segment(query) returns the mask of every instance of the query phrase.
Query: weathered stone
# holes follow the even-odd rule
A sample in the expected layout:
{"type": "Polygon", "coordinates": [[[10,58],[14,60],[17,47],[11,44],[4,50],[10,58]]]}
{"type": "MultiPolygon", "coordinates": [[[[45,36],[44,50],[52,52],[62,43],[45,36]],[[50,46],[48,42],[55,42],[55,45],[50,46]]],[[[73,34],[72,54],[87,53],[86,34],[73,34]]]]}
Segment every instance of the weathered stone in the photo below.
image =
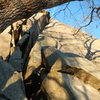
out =
{"type": "MultiPolygon", "coordinates": [[[[0,56],[2,56],[4,60],[8,57],[9,53],[11,56],[12,54],[13,53],[15,49],[15,45],[14,40],[15,42],[14,38],[16,35],[14,34],[22,34],[20,33],[19,32],[20,26],[23,25],[23,21],[26,19],[22,19],[24,20],[21,20],[17,22],[13,23],[13,28],[12,30],[10,25],[7,29],[5,29],[0,35],[0,56]],[[11,33],[11,32],[13,32],[13,37],[11,33]],[[12,46],[11,47],[11,45],[12,45],[12,46]]],[[[23,29],[23,31],[24,31],[24,30],[23,29]]]]}
{"type": "Polygon", "coordinates": [[[50,73],[49,73],[43,81],[42,84],[42,88],[41,86],[42,91],[46,94],[48,100],[71,100],[70,97],[69,92],[68,94],[68,90],[67,92],[65,87],[64,89],[64,82],[62,78],[62,75],[60,73],[54,72],[55,73],[52,72],[50,73]]]}
{"type": "Polygon", "coordinates": [[[21,64],[23,63],[22,60],[22,53],[19,47],[16,47],[15,50],[9,59],[9,62],[16,71],[21,72],[22,70],[23,65],[21,64]]]}
{"type": "Polygon", "coordinates": [[[30,53],[29,58],[29,59],[26,72],[25,77],[26,80],[35,70],[36,69],[40,66],[42,62],[41,55],[41,47],[39,43],[40,42],[36,42],[30,53]]]}
{"type": "MultiPolygon", "coordinates": [[[[84,56],[87,51],[85,47],[84,46],[85,44],[84,43],[85,40],[90,39],[89,40],[91,39],[91,42],[95,43],[98,40],[94,40],[96,39],[91,37],[91,36],[84,32],[80,31],[80,34],[77,34],[77,37],[72,35],[74,34],[76,28],[71,27],[64,25],[61,23],[57,21],[51,19],[51,20],[50,24],[46,26],[45,30],[43,31],[43,35],[42,35],[40,40],[38,41],[40,42],[42,47],[45,46],[49,46],[53,47],[52,46],[60,50],[62,53],[63,58],[67,59],[66,60],[66,63],[71,66],[79,67],[80,69],[80,67],[85,70],[92,74],[99,79],[100,79],[99,73],[100,67],[95,64],[94,65],[92,61],[88,61],[87,59],[83,59],[86,57],[84,56]],[[54,44],[55,39],[57,41],[56,44],[57,45],[54,45],[55,43],[54,44]],[[83,33],[83,36],[84,34],[83,38],[81,38],[83,33]],[[83,39],[84,39],[85,39],[84,42],[83,39]],[[84,38],[86,37],[87,39],[84,38]]],[[[91,46],[90,42],[89,41],[90,47],[87,48],[94,49],[91,46]]],[[[97,48],[98,48],[97,53],[99,53],[99,45],[97,48]]],[[[96,48],[95,46],[93,47],[96,48]]],[[[93,50],[90,52],[91,53],[93,50]]],[[[94,54],[95,56],[95,53],[94,54]]]]}
{"type": "Polygon", "coordinates": [[[24,44],[25,46],[25,41],[26,43],[29,38],[29,34],[26,34],[19,40],[17,45],[21,48],[23,47],[24,44]]]}
{"type": "Polygon", "coordinates": [[[68,85],[69,90],[72,92],[75,97],[76,100],[88,100],[86,99],[91,100],[96,100],[94,99],[99,100],[100,98],[100,93],[95,89],[89,85],[87,84],[85,84],[76,77],[70,77],[69,75],[63,74],[62,73],[62,77],[65,81],[65,84],[68,85]]]}
{"type": "Polygon", "coordinates": [[[56,47],[57,43],[56,39],[53,38],[49,36],[47,36],[44,34],[40,34],[38,40],[40,42],[41,46],[45,46],[56,47]]]}
{"type": "MultiPolygon", "coordinates": [[[[46,68],[46,69],[50,71],[47,75],[48,76],[44,75],[40,77],[43,79],[44,79],[42,83],[42,88],[43,90],[47,95],[50,100],[52,99],[59,100],[77,99],[78,100],[86,100],[86,98],[89,98],[89,100],[94,99],[95,96],[97,100],[99,100],[100,99],[100,95],[98,91],[97,91],[100,87],[99,73],[94,73],[89,70],[94,70],[94,68],[93,63],[88,61],[83,58],[79,56],[74,54],[70,54],[66,53],[65,55],[63,52],[63,54],[59,51],[53,48],[48,48],[46,47],[42,49],[42,52],[44,60],[44,64],[46,68]],[[70,73],[66,73],[66,74],[58,72],[58,71],[62,69],[62,67],[69,67],[69,66],[73,67],[77,67],[82,69],[83,71],[82,70],[79,74],[79,70],[75,75],[70,75],[70,73]],[[75,56],[76,56],[82,60],[85,62],[79,61],[79,59],[76,59],[75,56]],[[95,80],[93,79],[96,79],[98,83],[97,83],[98,85],[94,82],[95,80]],[[63,97],[61,97],[63,96],[58,94],[60,93],[64,95],[63,97]],[[76,66],[72,66],[76,64],[78,65],[76,66]],[[90,91],[92,90],[96,92],[94,92],[90,91]],[[67,54],[67,58],[65,57],[67,54]],[[82,62],[84,65],[83,67],[82,62]],[[86,66],[85,69],[84,67],[85,66],[86,66]],[[88,67],[87,70],[86,67],[87,67],[88,67]],[[91,96],[94,95],[94,97],[91,96]],[[71,57],[72,59],[69,58],[71,57]],[[74,59],[76,60],[71,60],[74,59]],[[91,76],[91,79],[88,78],[90,78],[91,76]],[[87,77],[87,80],[84,79],[86,79],[87,77]],[[81,64],[79,64],[80,62],[81,64]],[[85,71],[87,72],[84,72],[85,71]],[[90,74],[87,74],[88,73],[90,74]],[[92,82],[94,83],[91,83],[92,82]]],[[[68,70],[71,71],[73,70],[68,70]]]]}
{"type": "Polygon", "coordinates": [[[43,38],[45,39],[40,42],[45,41],[46,41],[45,44],[45,45],[49,45],[49,46],[53,45],[54,47],[54,42],[52,42],[56,40],[57,45],[55,47],[61,51],[66,53],[67,52],[76,54],[86,58],[87,59],[91,61],[97,66],[100,68],[100,46],[97,44],[100,44],[100,40],[98,39],[96,39],[88,34],[80,30],[78,34],[77,32],[77,34],[73,36],[73,34],[79,29],[65,25],[55,20],[51,19],[50,22],[50,24],[48,24],[43,32],[43,36],[42,40],[43,38]],[[47,40],[49,40],[48,42],[45,38],[50,38],[47,40]],[[53,41],[49,42],[51,38],[51,40],[53,41]],[[47,43],[49,44],[46,44],[47,43]]]}
{"type": "Polygon", "coordinates": [[[77,77],[78,78],[85,83],[88,84],[93,87],[99,91],[100,89],[100,80],[98,79],[94,76],[90,74],[84,70],[80,68],[75,67],[71,67],[67,66],[69,67],[64,67],[60,70],[58,72],[64,73],[74,76],[72,77],[77,77]]]}
{"type": "Polygon", "coordinates": [[[4,98],[6,100],[27,100],[25,94],[24,85],[22,79],[20,77],[19,73],[16,71],[15,70],[12,66],[4,61],[0,58],[0,77],[1,75],[0,80],[0,96],[1,100],[4,100],[1,98],[4,98]]]}
{"type": "Polygon", "coordinates": [[[6,33],[6,31],[4,31],[5,33],[0,34],[0,56],[4,57],[3,58],[3,59],[7,59],[6,58],[9,54],[10,48],[10,44],[11,38],[10,34],[6,33]]]}
{"type": "MultiPolygon", "coordinates": [[[[26,32],[30,33],[29,40],[28,44],[27,45],[25,54],[23,60],[24,63],[23,68],[24,66],[23,71],[23,75],[24,77],[28,69],[27,67],[29,59],[29,55],[33,46],[35,45],[36,41],[37,40],[39,35],[45,27],[49,22],[49,19],[50,17],[48,12],[43,11],[41,14],[41,12],[34,15],[33,15],[27,22],[28,25],[29,23],[28,28],[26,26],[26,32]],[[27,30],[28,29],[30,30],[27,30]]],[[[31,67],[34,66],[33,64],[31,67]]],[[[32,72],[34,70],[30,71],[32,72]]],[[[33,69],[35,68],[31,68],[33,69]]],[[[25,30],[25,27],[24,28],[25,30]]]]}
{"type": "Polygon", "coordinates": [[[51,99],[56,100],[70,100],[70,96],[68,91],[67,91],[65,86],[64,81],[62,78],[62,74],[56,71],[60,69],[61,69],[62,63],[59,57],[59,53],[58,52],[60,51],[55,51],[55,49],[51,48],[43,48],[42,52],[44,64],[47,70],[51,72],[50,73],[46,75],[43,74],[41,77],[43,79],[42,86],[43,87],[41,87],[44,92],[46,93],[48,100],[53,100],[51,99]]]}
{"type": "MultiPolygon", "coordinates": [[[[5,34],[10,31],[10,27],[2,34],[0,34],[0,55],[3,56],[3,59],[7,59],[6,58],[11,51],[12,51],[11,56],[9,61],[11,65],[10,65],[6,63],[6,67],[2,67],[5,62],[1,60],[3,63],[0,63],[0,70],[1,74],[0,75],[3,76],[0,80],[2,81],[0,85],[2,89],[4,87],[3,84],[5,85],[4,91],[0,91],[0,99],[3,100],[7,99],[16,100],[23,100],[23,98],[25,98],[24,88],[23,86],[22,79],[17,71],[21,71],[22,64],[21,57],[24,57],[24,67],[26,67],[25,71],[25,77],[23,78],[27,79],[32,73],[36,71],[36,69],[41,65],[41,61],[45,66],[45,72],[44,70],[42,74],[42,68],[39,74],[41,76],[41,80],[43,80],[41,88],[47,96],[48,100],[54,99],[55,100],[87,100],[85,99],[94,100],[99,100],[100,98],[100,93],[97,91],[100,90],[100,60],[100,46],[98,45],[100,41],[92,37],[84,32],[80,31],[79,34],[73,35],[77,29],[72,27],[67,26],[57,21],[51,19],[51,21],[49,25],[47,25],[43,33],[44,34],[40,34],[43,29],[48,22],[47,12],[40,12],[36,15],[34,15],[29,19],[22,26],[23,35],[17,45],[21,47],[22,53],[22,55],[18,46],[16,49],[14,49],[14,53],[10,48],[11,37],[9,34],[5,34]],[[55,48],[48,48],[48,46],[53,47],[55,48]],[[41,46],[42,48],[42,56],[41,53],[41,46]],[[64,73],[63,68],[66,68],[64,73]],[[11,86],[8,86],[12,81],[11,86]],[[4,81],[8,79],[7,83],[4,81]],[[36,42],[36,41],[38,37],[38,42],[36,42]],[[44,59],[41,59],[41,55],[42,57],[44,59]],[[18,87],[17,89],[14,87],[18,87]],[[14,96],[16,92],[16,96],[14,96]],[[20,92],[21,95],[19,95],[20,92]],[[26,32],[27,34],[24,33],[26,32]]],[[[13,32],[14,32],[18,31],[16,26],[14,26],[14,28],[13,32]]],[[[22,20],[19,24],[23,23],[22,20]]]]}

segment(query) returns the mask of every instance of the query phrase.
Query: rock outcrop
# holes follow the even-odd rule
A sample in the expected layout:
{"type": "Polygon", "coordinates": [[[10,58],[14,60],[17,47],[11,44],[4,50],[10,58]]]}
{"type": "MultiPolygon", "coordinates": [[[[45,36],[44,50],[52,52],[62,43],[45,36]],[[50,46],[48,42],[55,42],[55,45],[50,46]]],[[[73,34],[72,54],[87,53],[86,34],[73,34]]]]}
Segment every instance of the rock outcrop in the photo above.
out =
{"type": "Polygon", "coordinates": [[[50,70],[49,74],[47,74],[46,78],[44,78],[42,86],[44,92],[48,95],[48,99],[60,100],[64,100],[76,98],[78,100],[86,100],[87,96],[89,100],[94,100],[95,98],[99,100],[100,96],[99,92],[98,92],[100,89],[100,66],[98,65],[100,62],[98,61],[100,53],[100,51],[99,53],[100,47],[94,44],[100,41],[98,40],[84,32],[81,31],[75,35],[74,34],[78,29],[64,25],[61,23],[52,19],[51,18],[51,23],[48,25],[46,27],[42,34],[40,34],[40,36],[38,40],[39,41],[42,48],[45,61],[43,60],[45,67],[50,70]],[[59,95],[59,91],[62,91],[63,94],[67,94],[66,95],[64,99],[63,96],[59,95]],[[61,85],[60,88],[58,88],[59,84],[61,85]],[[47,48],[47,50],[44,50],[43,48],[47,48]],[[58,73],[59,69],[61,73],[58,73]],[[63,90],[66,88],[67,91],[63,90]],[[91,59],[94,57],[96,59],[91,59]],[[71,96],[74,98],[71,98],[69,97],[71,96]],[[61,87],[62,89],[62,90],[60,89],[61,87]],[[87,93],[86,94],[86,95],[83,94],[87,93]],[[94,96],[94,97],[92,96],[93,94],[94,96]],[[96,92],[91,92],[94,91],[96,92]],[[70,65],[70,69],[69,67],[70,65]],[[64,82],[64,86],[63,84],[64,82]]]}
{"type": "MultiPolygon", "coordinates": [[[[4,100],[27,100],[25,91],[24,80],[26,74],[26,76],[28,75],[27,70],[27,66],[29,58],[32,59],[29,56],[30,53],[32,48],[34,45],[38,37],[38,36],[44,28],[46,24],[47,25],[49,21],[49,13],[44,11],[41,13],[39,13],[34,15],[30,18],[28,20],[24,19],[21,21],[16,22],[13,26],[9,26],[7,30],[4,31],[4,33],[0,34],[0,56],[3,56],[0,59],[0,76],[1,74],[0,83],[0,98],[4,100]]],[[[33,64],[31,67],[32,67],[35,65],[33,64]]],[[[29,70],[28,72],[30,72],[29,70]]]]}
{"type": "Polygon", "coordinates": [[[12,26],[5,30],[3,34],[0,34],[0,54],[3,58],[2,60],[0,57],[0,76],[4,76],[0,78],[0,87],[1,85],[0,92],[0,98],[4,98],[4,100],[27,100],[27,98],[30,100],[41,100],[39,99],[47,100],[78,100],[100,100],[100,60],[100,48],[99,44],[100,40],[95,38],[80,30],[79,33],[75,34],[76,33],[78,29],[63,24],[55,20],[51,19],[49,21],[49,13],[44,11],[42,11],[37,14],[33,15],[30,19],[26,20],[24,19],[13,24],[13,28],[12,26]],[[26,96],[25,94],[26,91],[26,96]]]}

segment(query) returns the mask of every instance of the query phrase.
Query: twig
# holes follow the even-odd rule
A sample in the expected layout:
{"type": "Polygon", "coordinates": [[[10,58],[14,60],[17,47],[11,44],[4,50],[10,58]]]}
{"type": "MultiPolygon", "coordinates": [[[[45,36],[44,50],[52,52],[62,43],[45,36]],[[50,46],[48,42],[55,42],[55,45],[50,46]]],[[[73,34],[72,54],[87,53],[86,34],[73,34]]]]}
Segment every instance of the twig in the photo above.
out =
{"type": "Polygon", "coordinates": [[[94,7],[91,12],[90,20],[88,24],[85,25],[80,27],[73,35],[73,36],[77,35],[77,33],[84,27],[88,27],[86,26],[90,25],[93,20],[93,13],[95,9],[94,7]]]}

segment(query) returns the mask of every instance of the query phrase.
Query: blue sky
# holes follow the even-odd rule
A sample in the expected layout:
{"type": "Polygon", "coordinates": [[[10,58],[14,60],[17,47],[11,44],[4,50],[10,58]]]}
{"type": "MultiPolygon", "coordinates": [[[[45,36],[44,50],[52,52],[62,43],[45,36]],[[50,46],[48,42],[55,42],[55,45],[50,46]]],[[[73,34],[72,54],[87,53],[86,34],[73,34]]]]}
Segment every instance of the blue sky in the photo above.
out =
{"type": "MultiPolygon", "coordinates": [[[[91,9],[88,7],[91,7],[92,3],[91,5],[91,2],[88,2],[91,0],[86,0],[88,1],[78,2],[80,1],[70,2],[67,6],[67,3],[60,6],[55,7],[48,9],[47,9],[50,13],[52,18],[57,20],[61,22],[70,26],[76,27],[79,28],[80,26],[84,26],[85,25],[89,22],[89,17],[87,20],[87,16],[89,16],[91,9]],[[63,9],[65,10],[62,10],[63,9]],[[59,11],[61,12],[58,12],[59,11]]],[[[97,18],[95,14],[94,13],[95,18],[94,16],[93,21],[89,26],[82,28],[82,30],[86,32],[99,39],[100,39],[100,19],[97,18]]],[[[95,1],[94,5],[96,6],[100,6],[100,2],[99,0],[95,0],[95,1]]]]}

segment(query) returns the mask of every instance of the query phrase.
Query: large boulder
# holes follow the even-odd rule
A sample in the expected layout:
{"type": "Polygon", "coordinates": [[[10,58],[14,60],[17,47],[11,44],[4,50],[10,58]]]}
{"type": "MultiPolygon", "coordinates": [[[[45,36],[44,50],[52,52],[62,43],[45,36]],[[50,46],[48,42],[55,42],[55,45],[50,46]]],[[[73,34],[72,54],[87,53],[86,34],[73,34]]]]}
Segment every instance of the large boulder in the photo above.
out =
{"type": "Polygon", "coordinates": [[[93,59],[89,58],[88,60],[87,55],[87,54],[91,57],[92,55],[92,57],[96,56],[94,61],[98,61],[97,58],[99,59],[99,51],[100,49],[98,45],[98,47],[94,47],[97,45],[93,44],[100,40],[97,40],[93,37],[82,31],[78,32],[81,34],[78,34],[74,35],[74,34],[78,29],[64,25],[61,23],[52,19],[51,18],[50,24],[46,26],[45,30],[39,36],[38,41],[39,41],[42,48],[42,52],[43,64],[45,65],[46,71],[45,73],[45,70],[41,76],[42,81],[43,79],[42,85],[42,89],[46,94],[48,98],[48,99],[52,99],[59,100],[58,97],[63,99],[62,100],[72,99],[76,99],[75,98],[79,100],[86,100],[87,98],[90,100],[94,100],[95,98],[98,100],[100,99],[100,95],[98,91],[100,90],[100,71],[99,73],[100,68],[98,64],[96,63],[94,63],[93,59]],[[62,93],[66,96],[62,97],[61,95],[59,95],[60,92],[58,91],[62,91],[62,93]],[[88,41],[88,37],[89,39],[91,41],[88,41]],[[61,84],[60,86],[57,84],[61,84]],[[94,97],[91,96],[94,95],[94,97]],[[90,43],[85,43],[88,42],[90,43]],[[55,91],[57,92],[52,92],[55,91]],[[98,57],[97,55],[98,53],[98,57]]]}
{"type": "Polygon", "coordinates": [[[43,32],[43,36],[41,36],[42,42],[41,40],[42,44],[47,45],[46,43],[48,43],[48,46],[52,46],[55,47],[61,51],[64,52],[74,53],[83,57],[93,62],[96,66],[100,67],[100,46],[97,44],[100,44],[100,40],[95,38],[88,34],[83,31],[80,30],[76,35],[74,35],[78,30],[77,28],[71,27],[67,25],[65,25],[55,20],[51,19],[50,22],[50,24],[48,24],[43,32]]]}
{"type": "Polygon", "coordinates": [[[6,62],[1,59],[3,58],[0,58],[0,77],[1,75],[0,80],[0,99],[3,100],[1,99],[8,100],[28,100],[26,98],[24,86],[22,78],[21,78],[19,73],[9,64],[6,62]]]}
{"type": "Polygon", "coordinates": [[[41,75],[41,79],[43,80],[41,88],[46,93],[48,100],[54,99],[55,100],[71,100],[75,99],[80,100],[86,100],[88,98],[90,100],[94,100],[96,97],[96,100],[98,100],[100,99],[100,95],[98,91],[99,91],[100,87],[100,81],[99,77],[100,73],[93,73],[93,70],[95,70],[92,62],[90,62],[81,57],[81,58],[77,55],[75,56],[75,54],[64,54],[57,50],[51,47],[47,48],[48,47],[44,47],[42,50],[44,64],[46,69],[49,73],[47,75],[46,73],[41,75]],[[67,57],[66,59],[64,55],[68,56],[67,57]],[[81,59],[81,61],[78,59],[75,58],[79,58],[81,59]],[[77,66],[73,66],[76,64],[77,64],[77,66]],[[83,61],[85,62],[82,62],[83,61]],[[84,67],[85,66],[87,67],[84,67]]]}
{"type": "Polygon", "coordinates": [[[26,72],[25,77],[26,80],[29,76],[31,76],[33,72],[36,73],[35,70],[40,66],[41,66],[42,61],[41,54],[41,45],[40,47],[39,42],[36,42],[29,55],[29,59],[26,72]]]}

